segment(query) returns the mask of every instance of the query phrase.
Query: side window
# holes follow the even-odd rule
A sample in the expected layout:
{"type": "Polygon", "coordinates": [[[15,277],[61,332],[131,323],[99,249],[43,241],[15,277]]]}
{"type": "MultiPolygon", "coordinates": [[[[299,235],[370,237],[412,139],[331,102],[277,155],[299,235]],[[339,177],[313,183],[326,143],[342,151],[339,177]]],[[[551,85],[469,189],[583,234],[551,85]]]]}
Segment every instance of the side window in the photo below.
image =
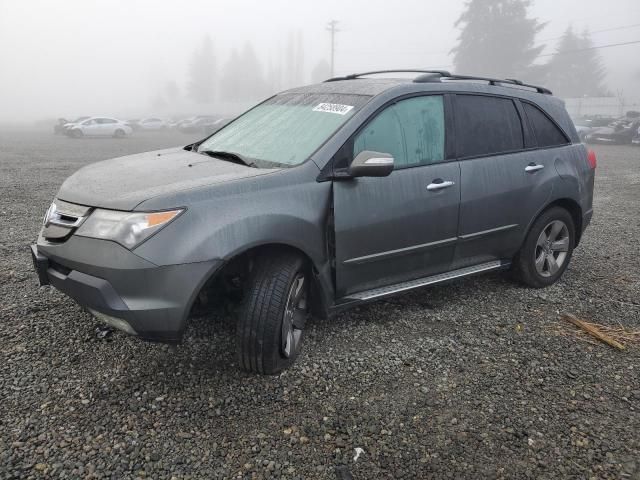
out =
{"type": "Polygon", "coordinates": [[[443,96],[426,96],[424,97],[417,97],[401,101],[396,104],[396,108],[404,134],[406,153],[407,157],[405,166],[425,165],[444,161],[445,130],[443,96]]]}
{"type": "Polygon", "coordinates": [[[354,142],[353,158],[362,151],[367,150],[391,154],[394,158],[396,165],[398,165],[406,162],[406,156],[404,146],[404,142],[400,122],[394,105],[387,108],[379,114],[370,122],[365,127],[358,135],[354,142]]]}
{"type": "Polygon", "coordinates": [[[522,102],[523,107],[536,136],[538,147],[548,147],[565,145],[569,143],[563,132],[538,108],[531,104],[524,102],[522,102]]]}
{"type": "Polygon", "coordinates": [[[354,142],[354,156],[364,150],[370,150],[393,154],[396,168],[404,168],[430,164],[444,161],[445,130],[444,119],[444,108],[442,96],[434,95],[407,99],[400,101],[384,110],[359,133],[354,142]]]}
{"type": "Polygon", "coordinates": [[[469,157],[504,153],[524,149],[524,143],[522,125],[516,107],[511,99],[478,95],[455,95],[455,113],[457,153],[458,157],[469,157]]]}

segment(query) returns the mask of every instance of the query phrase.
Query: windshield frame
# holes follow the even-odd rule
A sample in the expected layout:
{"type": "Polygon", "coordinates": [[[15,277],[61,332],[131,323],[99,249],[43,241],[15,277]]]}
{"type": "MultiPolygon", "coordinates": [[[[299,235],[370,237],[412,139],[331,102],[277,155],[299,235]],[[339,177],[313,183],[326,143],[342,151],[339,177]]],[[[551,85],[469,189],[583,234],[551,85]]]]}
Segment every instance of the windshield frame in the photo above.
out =
{"type": "Polygon", "coordinates": [[[341,129],[346,127],[357,114],[361,110],[376,96],[374,95],[346,92],[330,92],[312,91],[306,92],[284,91],[273,95],[256,104],[231,120],[227,124],[203,139],[187,146],[192,151],[197,153],[201,145],[211,138],[224,130],[243,117],[259,107],[271,101],[278,96],[302,94],[329,95],[340,95],[360,97],[366,100],[359,106],[354,106],[353,113],[341,124],[328,135],[302,162],[295,164],[288,164],[252,157],[247,157],[254,162],[257,169],[267,169],[274,168],[293,169],[301,166],[312,160],[313,156],[327,144],[341,129]],[[273,166],[262,166],[265,164],[273,166]]]}

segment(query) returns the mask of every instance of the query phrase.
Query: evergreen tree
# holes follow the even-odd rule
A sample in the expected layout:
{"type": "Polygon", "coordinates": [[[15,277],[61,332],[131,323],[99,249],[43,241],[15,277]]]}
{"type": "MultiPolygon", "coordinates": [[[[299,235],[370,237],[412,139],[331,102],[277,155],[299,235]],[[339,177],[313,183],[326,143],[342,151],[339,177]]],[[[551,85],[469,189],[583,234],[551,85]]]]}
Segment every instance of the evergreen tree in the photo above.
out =
{"type": "Polygon", "coordinates": [[[251,44],[246,43],[240,53],[237,49],[233,49],[230,57],[225,66],[223,77],[221,83],[221,88],[223,97],[228,100],[253,101],[261,99],[270,93],[270,89],[265,80],[261,63],[251,44]]]}
{"type": "Polygon", "coordinates": [[[324,81],[330,78],[331,74],[331,67],[329,63],[326,59],[322,59],[324,60],[319,61],[314,68],[311,73],[311,79],[312,83],[319,83],[324,81]]]}
{"type": "Polygon", "coordinates": [[[201,46],[194,52],[189,70],[189,81],[187,90],[190,98],[196,102],[201,103],[210,103],[214,100],[216,79],[215,60],[213,45],[211,38],[207,35],[203,40],[201,46]]]}
{"type": "Polygon", "coordinates": [[[180,91],[177,84],[174,80],[166,82],[164,89],[164,95],[166,99],[170,102],[175,103],[178,99],[180,95],[180,91]]]}
{"type": "Polygon", "coordinates": [[[527,11],[530,4],[530,0],[469,0],[464,11],[454,25],[462,28],[458,41],[458,45],[453,49],[455,72],[461,74],[481,75],[502,78],[511,78],[528,79],[533,69],[533,62],[544,46],[535,46],[535,35],[545,26],[536,19],[527,17],[527,11]]]}
{"type": "Polygon", "coordinates": [[[546,83],[557,95],[566,97],[601,96],[606,95],[606,89],[603,84],[607,72],[596,49],[589,49],[594,45],[587,30],[581,36],[574,33],[570,26],[560,40],[555,53],[551,58],[546,66],[547,70],[547,78],[546,83]]]}

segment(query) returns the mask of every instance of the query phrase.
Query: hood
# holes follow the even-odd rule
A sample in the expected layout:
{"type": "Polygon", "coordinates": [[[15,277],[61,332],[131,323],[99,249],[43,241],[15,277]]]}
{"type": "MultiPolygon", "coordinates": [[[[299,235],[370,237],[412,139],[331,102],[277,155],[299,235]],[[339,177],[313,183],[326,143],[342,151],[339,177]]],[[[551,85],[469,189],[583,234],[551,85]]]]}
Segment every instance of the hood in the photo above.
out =
{"type": "Polygon", "coordinates": [[[272,173],[280,169],[262,169],[252,168],[188,151],[181,148],[175,148],[132,155],[99,162],[83,167],[67,179],[60,188],[57,198],[69,202],[88,206],[119,210],[132,210],[143,201],[169,193],[272,173]]]}

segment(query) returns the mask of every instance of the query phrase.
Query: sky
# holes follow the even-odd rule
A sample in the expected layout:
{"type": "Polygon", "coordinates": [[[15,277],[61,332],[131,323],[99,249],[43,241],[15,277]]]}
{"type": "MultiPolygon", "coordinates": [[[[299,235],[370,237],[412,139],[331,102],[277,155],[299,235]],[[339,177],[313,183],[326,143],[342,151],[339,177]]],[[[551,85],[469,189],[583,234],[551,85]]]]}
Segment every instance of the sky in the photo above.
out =
{"type": "MultiPolygon", "coordinates": [[[[87,113],[107,115],[153,115],[152,100],[168,81],[175,81],[183,92],[186,86],[188,66],[194,50],[206,33],[213,39],[219,69],[223,66],[231,51],[251,41],[264,66],[279,59],[290,31],[300,31],[304,42],[306,79],[319,60],[329,60],[330,36],[325,27],[331,18],[339,21],[336,37],[335,74],[389,68],[452,68],[450,52],[460,32],[452,26],[465,6],[463,0],[350,0],[264,0],[260,1],[238,0],[0,0],[0,120],[28,121],[87,113]]],[[[546,53],[552,53],[556,39],[570,24],[578,31],[590,29],[595,46],[640,40],[640,0],[533,0],[530,15],[547,24],[539,36],[540,43],[547,44],[546,53]],[[635,27],[597,33],[601,30],[635,25],[635,27]]],[[[608,70],[607,85],[613,92],[640,99],[640,44],[599,50],[608,70]]],[[[191,108],[186,103],[180,106],[184,110],[191,108]]]]}

